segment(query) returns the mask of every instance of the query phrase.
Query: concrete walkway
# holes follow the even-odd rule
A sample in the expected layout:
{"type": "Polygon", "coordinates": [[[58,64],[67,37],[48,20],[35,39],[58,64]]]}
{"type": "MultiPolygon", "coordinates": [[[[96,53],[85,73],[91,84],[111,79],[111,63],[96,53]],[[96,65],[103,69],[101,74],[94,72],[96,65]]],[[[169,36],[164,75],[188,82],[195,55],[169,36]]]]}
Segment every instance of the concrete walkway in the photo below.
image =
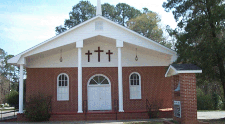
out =
{"type": "Polygon", "coordinates": [[[207,111],[205,112],[197,112],[197,118],[200,119],[216,119],[225,118],[225,111],[207,111]]]}
{"type": "MultiPolygon", "coordinates": [[[[100,124],[104,123],[115,124],[121,124],[128,122],[150,122],[148,121],[155,122],[161,122],[165,120],[173,120],[170,118],[163,118],[161,119],[149,119],[133,120],[114,120],[98,121],[76,121],[70,122],[72,121],[64,122],[43,122],[39,123],[35,122],[22,122],[24,123],[18,122],[0,122],[0,124],[21,124],[26,123],[39,124],[48,123],[69,124],[81,124],[79,123],[85,124],[83,123],[88,124],[100,124]]],[[[205,112],[197,112],[197,118],[200,119],[216,119],[225,118],[225,111],[207,111],[205,112]]]]}
{"type": "Polygon", "coordinates": [[[97,121],[77,121],[69,122],[71,121],[57,122],[39,122],[41,123],[33,122],[0,122],[0,124],[21,124],[25,123],[26,124],[26,123],[37,124],[41,124],[45,123],[52,124],[50,123],[59,124],[104,124],[102,123],[109,124],[122,124],[128,122],[132,123],[133,122],[161,122],[167,120],[172,120],[172,118],[163,118],[161,119],[149,119],[133,120],[113,120],[97,121]]]}
{"type": "Polygon", "coordinates": [[[1,111],[0,109],[0,120],[4,120],[12,118],[16,118],[17,112],[14,112],[14,110],[7,110],[1,111]]]}

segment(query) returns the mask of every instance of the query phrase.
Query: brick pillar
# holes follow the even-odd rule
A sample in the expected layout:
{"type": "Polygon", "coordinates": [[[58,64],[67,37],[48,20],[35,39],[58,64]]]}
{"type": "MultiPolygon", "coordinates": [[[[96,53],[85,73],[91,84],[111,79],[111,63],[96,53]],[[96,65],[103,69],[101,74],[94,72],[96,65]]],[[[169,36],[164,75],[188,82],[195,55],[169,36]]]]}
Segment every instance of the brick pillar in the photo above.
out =
{"type": "Polygon", "coordinates": [[[183,74],[179,74],[180,88],[180,92],[181,110],[181,123],[184,124],[196,124],[198,123],[197,118],[197,105],[196,88],[196,78],[195,74],[191,73],[185,73],[183,74]]]}

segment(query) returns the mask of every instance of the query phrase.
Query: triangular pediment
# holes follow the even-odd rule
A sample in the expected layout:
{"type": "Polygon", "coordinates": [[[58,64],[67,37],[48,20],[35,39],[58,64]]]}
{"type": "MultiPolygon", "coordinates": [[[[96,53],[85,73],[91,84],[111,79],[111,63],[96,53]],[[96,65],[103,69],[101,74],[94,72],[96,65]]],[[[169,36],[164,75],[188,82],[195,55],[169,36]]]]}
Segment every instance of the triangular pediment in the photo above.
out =
{"type": "Polygon", "coordinates": [[[163,46],[162,45],[143,36],[127,28],[107,19],[101,16],[97,16],[80,24],[56,36],[37,45],[25,51],[20,54],[9,60],[9,63],[20,64],[25,64],[21,61],[25,60],[23,58],[43,52],[54,49],[64,46],[72,44],[76,44],[76,42],[83,41],[92,37],[99,36],[107,37],[113,39],[122,41],[135,45],[149,49],[166,54],[174,56],[176,56],[176,52],[163,46]]]}

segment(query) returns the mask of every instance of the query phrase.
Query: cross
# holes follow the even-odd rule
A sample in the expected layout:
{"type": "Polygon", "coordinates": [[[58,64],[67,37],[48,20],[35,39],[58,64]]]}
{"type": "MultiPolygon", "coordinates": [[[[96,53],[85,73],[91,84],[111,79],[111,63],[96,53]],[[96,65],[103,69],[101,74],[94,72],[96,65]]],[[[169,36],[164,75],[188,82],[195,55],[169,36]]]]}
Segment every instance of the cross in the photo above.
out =
{"type": "Polygon", "coordinates": [[[109,49],[108,52],[105,53],[108,54],[109,60],[110,63],[110,55],[114,53],[112,51],[111,53],[109,49]]]}
{"type": "Polygon", "coordinates": [[[102,49],[101,51],[99,46],[97,51],[96,49],[94,52],[98,52],[98,62],[100,62],[100,52],[104,52],[102,49]]]}
{"type": "Polygon", "coordinates": [[[89,49],[87,54],[86,52],[85,55],[88,55],[88,62],[90,62],[90,55],[92,55],[92,52],[91,54],[89,49]]]}

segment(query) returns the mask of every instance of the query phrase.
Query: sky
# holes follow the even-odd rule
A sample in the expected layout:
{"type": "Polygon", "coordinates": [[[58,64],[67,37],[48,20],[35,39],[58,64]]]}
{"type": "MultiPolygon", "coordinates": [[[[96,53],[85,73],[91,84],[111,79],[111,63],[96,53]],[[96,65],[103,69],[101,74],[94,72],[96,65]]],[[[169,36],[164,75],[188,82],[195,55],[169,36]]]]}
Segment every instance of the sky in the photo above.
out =
{"type": "MultiPolygon", "coordinates": [[[[55,27],[64,24],[64,20],[69,18],[69,13],[74,5],[78,4],[80,0],[0,0],[0,47],[4,50],[9,54],[16,55],[52,37],[56,35],[55,31],[55,27]]],[[[164,30],[167,24],[172,28],[176,28],[177,23],[175,21],[173,16],[171,12],[165,12],[161,5],[167,0],[101,0],[101,3],[108,3],[114,6],[119,3],[125,3],[135,8],[140,10],[145,7],[154,12],[158,13],[161,18],[161,26],[164,30]]],[[[95,6],[97,5],[97,0],[88,0],[95,6]]]]}

